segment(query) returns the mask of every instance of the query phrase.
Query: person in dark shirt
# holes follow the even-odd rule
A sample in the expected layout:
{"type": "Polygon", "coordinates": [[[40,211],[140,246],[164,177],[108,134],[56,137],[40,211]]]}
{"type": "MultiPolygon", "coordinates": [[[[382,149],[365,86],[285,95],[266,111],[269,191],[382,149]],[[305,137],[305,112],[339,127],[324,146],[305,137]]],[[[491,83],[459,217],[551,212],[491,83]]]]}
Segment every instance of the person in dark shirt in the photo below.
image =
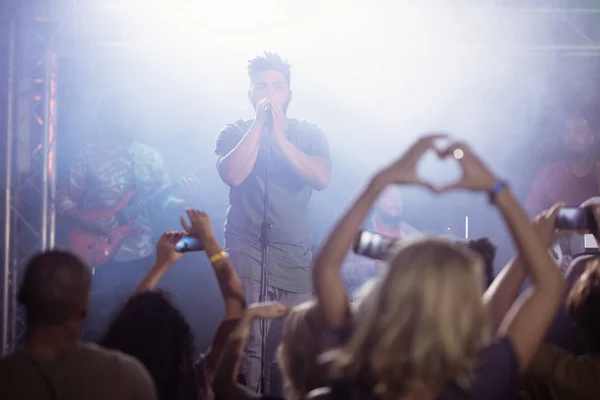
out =
{"type": "MultiPolygon", "coordinates": [[[[311,298],[311,241],[308,223],[308,204],[313,190],[324,190],[329,183],[331,166],[327,140],[321,130],[312,123],[287,117],[287,109],[293,96],[290,87],[290,66],[277,54],[265,53],[249,62],[248,69],[251,87],[248,95],[256,114],[254,119],[227,125],[219,132],[216,143],[217,167],[222,180],[230,187],[230,201],[225,224],[225,248],[243,283],[248,304],[259,302],[262,258],[261,243],[261,229],[264,212],[265,183],[268,178],[268,191],[267,222],[270,229],[268,240],[268,298],[290,306],[301,303],[311,298]]],[[[256,322],[246,348],[246,357],[241,370],[250,388],[257,389],[261,375],[261,348],[262,334],[256,322]]],[[[268,392],[270,372],[266,373],[263,392],[268,392]]],[[[274,360],[265,360],[268,371],[274,360]]]]}
{"type": "Polygon", "coordinates": [[[565,155],[562,160],[546,165],[537,173],[525,204],[527,211],[534,215],[548,209],[553,205],[560,202],[569,207],[576,207],[587,199],[599,195],[598,180],[598,165],[595,155],[595,137],[590,112],[585,109],[566,120],[562,137],[564,145],[565,155]]]}
{"type": "MultiPolygon", "coordinates": [[[[525,207],[530,215],[534,216],[558,203],[563,203],[568,207],[576,207],[587,199],[600,195],[600,188],[599,184],[600,176],[600,164],[597,159],[596,128],[597,123],[594,110],[590,107],[585,107],[577,112],[573,113],[565,120],[562,137],[563,144],[562,159],[544,166],[538,171],[526,200],[525,207]]],[[[562,238],[558,243],[558,249],[555,249],[555,257],[561,266],[562,270],[566,272],[574,256],[585,251],[584,243],[582,235],[575,234],[562,238]]]]}
{"type": "MultiPolygon", "coordinates": [[[[575,261],[584,266],[584,271],[571,290],[567,300],[567,308],[569,316],[583,334],[587,350],[586,354],[578,356],[549,344],[543,344],[524,377],[522,384],[525,396],[522,398],[533,399],[563,400],[572,399],[600,399],[600,257],[587,257],[581,258],[575,261]]],[[[594,213],[600,218],[600,208],[594,213]]]]}
{"type": "Polygon", "coordinates": [[[87,399],[94,400],[109,399],[120,400],[143,399],[156,400],[156,391],[151,377],[145,367],[137,360],[118,351],[104,349],[94,344],[81,341],[81,330],[88,313],[91,278],[89,267],[75,255],[60,250],[52,250],[34,256],[28,263],[18,295],[19,300],[26,310],[27,326],[25,347],[0,360],[0,398],[18,400],[52,400],[61,399],[68,400],[87,399]]]}

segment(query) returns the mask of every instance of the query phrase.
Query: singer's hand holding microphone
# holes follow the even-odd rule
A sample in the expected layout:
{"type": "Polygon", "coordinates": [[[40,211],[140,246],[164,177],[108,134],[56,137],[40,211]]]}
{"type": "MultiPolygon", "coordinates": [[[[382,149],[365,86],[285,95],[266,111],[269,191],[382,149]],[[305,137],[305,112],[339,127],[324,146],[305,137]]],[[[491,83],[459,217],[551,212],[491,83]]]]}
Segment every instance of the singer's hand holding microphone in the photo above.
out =
{"type": "Polygon", "coordinates": [[[266,98],[258,102],[256,109],[256,114],[255,119],[257,123],[263,126],[266,125],[272,121],[272,112],[273,108],[272,99],[266,98]]]}

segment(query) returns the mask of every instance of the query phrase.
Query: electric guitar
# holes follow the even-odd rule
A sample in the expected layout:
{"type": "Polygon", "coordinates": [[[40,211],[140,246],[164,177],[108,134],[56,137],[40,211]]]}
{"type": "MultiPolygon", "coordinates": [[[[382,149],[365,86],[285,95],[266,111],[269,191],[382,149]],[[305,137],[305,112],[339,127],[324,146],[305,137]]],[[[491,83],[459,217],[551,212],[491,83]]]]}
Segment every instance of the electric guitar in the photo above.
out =
{"type": "Polygon", "coordinates": [[[154,192],[145,198],[130,205],[131,201],[136,191],[129,191],[112,207],[101,209],[88,209],[79,211],[84,220],[91,222],[114,217],[119,225],[110,235],[102,235],[79,226],[72,226],[68,233],[69,248],[90,265],[95,267],[103,265],[110,261],[117,252],[126,238],[140,234],[139,229],[133,226],[133,219],[148,207],[165,201],[169,195],[181,188],[184,182],[188,180],[196,180],[196,172],[168,186],[154,192]]]}

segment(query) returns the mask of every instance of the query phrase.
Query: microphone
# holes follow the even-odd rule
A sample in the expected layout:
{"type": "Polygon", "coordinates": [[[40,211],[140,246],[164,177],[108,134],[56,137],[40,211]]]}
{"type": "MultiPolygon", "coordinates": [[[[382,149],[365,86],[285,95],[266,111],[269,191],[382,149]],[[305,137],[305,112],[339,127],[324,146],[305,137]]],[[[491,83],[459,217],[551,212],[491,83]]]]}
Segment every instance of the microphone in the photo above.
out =
{"type": "Polygon", "coordinates": [[[191,236],[185,236],[175,244],[175,251],[181,253],[191,252],[198,251],[205,251],[203,244],[197,239],[191,236]]]}
{"type": "Polygon", "coordinates": [[[266,113],[266,118],[267,124],[268,126],[272,125],[272,121],[273,117],[272,112],[272,106],[271,104],[267,104],[264,109],[266,113]]]}

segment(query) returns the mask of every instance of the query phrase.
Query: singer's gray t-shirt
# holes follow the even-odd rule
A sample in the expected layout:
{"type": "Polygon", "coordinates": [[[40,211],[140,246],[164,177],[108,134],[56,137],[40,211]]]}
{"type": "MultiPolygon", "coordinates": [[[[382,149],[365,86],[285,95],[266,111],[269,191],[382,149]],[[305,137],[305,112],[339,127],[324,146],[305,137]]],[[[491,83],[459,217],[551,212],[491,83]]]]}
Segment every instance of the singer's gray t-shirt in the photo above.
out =
{"type": "MultiPolygon", "coordinates": [[[[313,190],[311,186],[303,180],[283,154],[274,141],[271,148],[268,179],[269,189],[268,220],[271,226],[268,263],[269,273],[269,284],[274,287],[296,293],[306,293],[312,291],[311,274],[311,238],[308,223],[308,204],[313,190]]],[[[267,136],[263,135],[258,156],[252,172],[240,185],[230,188],[230,201],[225,226],[225,247],[240,277],[260,280],[262,254],[259,240],[263,218],[267,145],[267,136]]],[[[325,135],[315,124],[295,119],[288,119],[288,127],[285,134],[287,139],[295,146],[308,155],[330,159],[328,144],[325,135]]],[[[218,134],[216,146],[216,156],[223,157],[236,147],[252,124],[253,120],[241,121],[227,125],[218,134]]]]}

